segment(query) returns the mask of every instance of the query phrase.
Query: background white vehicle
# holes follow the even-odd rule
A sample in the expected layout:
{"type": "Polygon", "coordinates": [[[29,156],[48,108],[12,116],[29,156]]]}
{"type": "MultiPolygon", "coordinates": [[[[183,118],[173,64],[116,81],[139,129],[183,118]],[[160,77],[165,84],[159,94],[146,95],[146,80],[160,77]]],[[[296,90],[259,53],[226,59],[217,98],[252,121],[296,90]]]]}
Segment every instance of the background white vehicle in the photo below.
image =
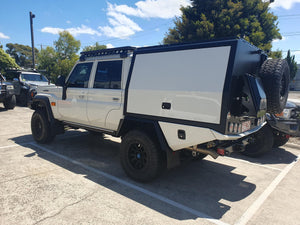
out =
{"type": "Polygon", "coordinates": [[[206,155],[210,155],[215,158],[219,155],[229,154],[234,149],[243,150],[242,145],[248,141],[248,136],[264,126],[266,111],[273,113],[281,112],[285,105],[288,93],[289,69],[285,60],[267,60],[267,56],[260,50],[242,39],[227,39],[197,43],[148,47],[142,48],[126,47],[86,52],[82,52],[80,60],[75,66],[67,78],[59,77],[55,87],[42,88],[35,97],[31,106],[35,110],[31,123],[33,136],[37,142],[42,143],[51,142],[57,133],[62,133],[65,127],[82,128],[92,131],[114,135],[122,138],[120,157],[122,165],[127,175],[136,180],[143,181],[148,181],[158,176],[165,163],[170,168],[179,164],[181,153],[188,151],[196,157],[202,158],[206,155]],[[240,148],[233,148],[234,144],[240,148]]]}

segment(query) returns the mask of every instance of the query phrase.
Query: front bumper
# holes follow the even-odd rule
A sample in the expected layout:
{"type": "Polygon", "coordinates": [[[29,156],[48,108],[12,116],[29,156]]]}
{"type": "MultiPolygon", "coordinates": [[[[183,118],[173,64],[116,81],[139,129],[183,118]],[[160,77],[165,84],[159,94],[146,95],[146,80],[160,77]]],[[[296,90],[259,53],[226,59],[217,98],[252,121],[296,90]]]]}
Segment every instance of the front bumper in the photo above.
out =
{"type": "Polygon", "coordinates": [[[271,115],[269,115],[267,120],[269,125],[274,129],[286,134],[293,136],[300,137],[300,119],[286,119],[276,118],[275,116],[271,115]]]}

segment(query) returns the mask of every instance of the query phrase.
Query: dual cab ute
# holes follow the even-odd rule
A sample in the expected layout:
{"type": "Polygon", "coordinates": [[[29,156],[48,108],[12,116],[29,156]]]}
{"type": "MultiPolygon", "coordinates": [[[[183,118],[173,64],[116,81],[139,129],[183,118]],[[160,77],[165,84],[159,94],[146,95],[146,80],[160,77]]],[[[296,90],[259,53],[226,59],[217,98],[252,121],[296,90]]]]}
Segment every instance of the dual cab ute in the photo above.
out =
{"type": "Polygon", "coordinates": [[[41,89],[34,98],[30,108],[35,110],[31,122],[32,134],[37,143],[46,143],[52,141],[56,134],[63,133],[66,127],[83,128],[90,131],[108,134],[122,138],[120,156],[122,166],[127,175],[136,180],[145,182],[156,178],[165,166],[169,168],[179,164],[183,152],[199,158],[209,155],[215,158],[220,155],[228,154],[234,150],[243,151],[243,146],[252,140],[248,137],[265,126],[265,112],[276,113],[283,111],[288,94],[289,70],[286,61],[280,59],[268,60],[266,55],[259,49],[242,39],[227,39],[196,43],[137,48],[133,47],[124,47],[86,52],[82,52],[80,59],[67,78],[59,77],[55,86],[41,89]]]}

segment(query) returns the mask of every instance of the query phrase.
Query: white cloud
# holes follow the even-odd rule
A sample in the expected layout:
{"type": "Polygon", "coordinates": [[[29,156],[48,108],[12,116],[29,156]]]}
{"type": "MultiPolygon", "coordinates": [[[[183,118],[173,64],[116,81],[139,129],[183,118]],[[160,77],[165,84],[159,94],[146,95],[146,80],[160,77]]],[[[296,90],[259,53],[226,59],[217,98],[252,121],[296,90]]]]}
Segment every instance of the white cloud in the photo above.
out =
{"type": "Polygon", "coordinates": [[[58,34],[63,31],[65,30],[69,32],[75,37],[81,34],[87,34],[101,36],[101,33],[91,28],[84,25],[81,25],[81,27],[77,27],[64,29],[60,28],[48,27],[43,28],[41,31],[45,33],[58,34]]]}
{"type": "Polygon", "coordinates": [[[41,31],[41,32],[54,34],[58,34],[63,31],[65,30],[61,28],[46,27],[44,27],[41,31]]]}
{"type": "Polygon", "coordinates": [[[300,0],[275,0],[274,2],[270,4],[270,7],[273,8],[279,8],[281,7],[287,10],[291,9],[294,4],[299,3],[300,3],[300,0]]]}
{"type": "Polygon", "coordinates": [[[133,35],[137,32],[142,31],[141,27],[131,19],[128,17],[131,16],[142,18],[156,18],[169,19],[181,15],[180,6],[187,6],[191,4],[190,0],[153,0],[145,0],[143,1],[139,1],[135,3],[135,7],[131,7],[127,5],[122,5],[112,4],[108,2],[107,13],[109,24],[108,26],[99,26],[99,29],[107,36],[116,38],[125,39],[133,35]]]}
{"type": "Polygon", "coordinates": [[[99,28],[106,36],[111,37],[123,39],[125,39],[133,35],[137,32],[142,31],[142,28],[137,24],[126,16],[122,14],[115,11],[110,3],[108,3],[108,9],[107,16],[109,17],[108,19],[110,26],[99,26],[99,28]]]}
{"type": "Polygon", "coordinates": [[[10,39],[10,37],[6,35],[1,32],[0,33],[0,39],[10,39]]]}
{"type": "Polygon", "coordinates": [[[67,24],[71,24],[71,21],[67,20],[66,22],[67,24]]]}
{"type": "Polygon", "coordinates": [[[87,34],[101,36],[101,34],[97,31],[91,28],[84,25],[81,25],[81,27],[71,28],[65,29],[72,34],[72,35],[77,36],[81,34],[87,34]]]}
{"type": "Polygon", "coordinates": [[[287,40],[289,38],[282,36],[282,39],[274,39],[272,42],[274,43],[287,40]]]}
{"type": "Polygon", "coordinates": [[[107,46],[105,47],[109,48],[113,48],[115,47],[111,44],[109,43],[105,45],[107,46]]]}
{"type": "Polygon", "coordinates": [[[131,7],[127,5],[122,5],[112,4],[108,3],[112,10],[116,12],[124,14],[130,16],[134,16],[144,18],[156,18],[169,19],[174,17],[175,16],[180,16],[181,14],[180,7],[183,6],[185,7],[191,4],[190,0],[175,0],[177,1],[171,0],[173,1],[167,0],[146,0],[144,1],[139,1],[134,5],[137,7],[131,7]]]}

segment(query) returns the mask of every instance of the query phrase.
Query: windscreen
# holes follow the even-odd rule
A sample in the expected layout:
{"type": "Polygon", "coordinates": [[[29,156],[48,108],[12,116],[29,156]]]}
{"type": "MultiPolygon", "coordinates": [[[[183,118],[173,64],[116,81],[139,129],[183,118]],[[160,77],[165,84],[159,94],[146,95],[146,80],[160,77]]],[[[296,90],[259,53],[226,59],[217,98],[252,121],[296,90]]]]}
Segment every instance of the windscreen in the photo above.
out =
{"type": "Polygon", "coordinates": [[[37,81],[48,82],[47,78],[45,76],[38,74],[21,74],[21,81],[37,81]]]}

